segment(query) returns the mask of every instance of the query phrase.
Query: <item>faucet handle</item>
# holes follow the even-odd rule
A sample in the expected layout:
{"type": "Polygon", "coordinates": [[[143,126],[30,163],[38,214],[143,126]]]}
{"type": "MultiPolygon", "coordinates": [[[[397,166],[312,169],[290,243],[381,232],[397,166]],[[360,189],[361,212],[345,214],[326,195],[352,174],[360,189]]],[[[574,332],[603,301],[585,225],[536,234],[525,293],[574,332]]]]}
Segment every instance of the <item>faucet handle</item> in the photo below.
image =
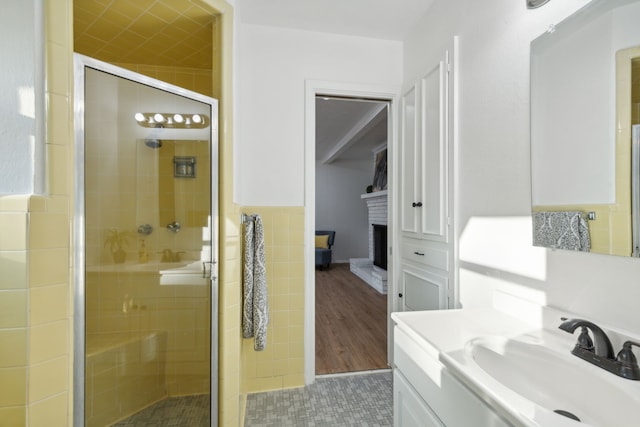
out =
{"type": "Polygon", "coordinates": [[[632,346],[640,347],[640,343],[635,342],[631,341],[627,341],[623,344],[623,348],[618,352],[616,359],[617,361],[626,366],[638,366],[637,360],[632,350],[632,346]]]}
{"type": "Polygon", "coordinates": [[[617,354],[616,360],[619,364],[619,375],[627,379],[640,380],[640,368],[636,358],[632,350],[632,346],[640,347],[640,343],[632,341],[627,341],[623,344],[623,348],[617,354]]]}
{"type": "Polygon", "coordinates": [[[594,352],[594,345],[592,340],[590,336],[589,337],[588,329],[586,326],[582,326],[580,335],[578,336],[577,343],[576,345],[585,350],[592,352],[594,352]]]}

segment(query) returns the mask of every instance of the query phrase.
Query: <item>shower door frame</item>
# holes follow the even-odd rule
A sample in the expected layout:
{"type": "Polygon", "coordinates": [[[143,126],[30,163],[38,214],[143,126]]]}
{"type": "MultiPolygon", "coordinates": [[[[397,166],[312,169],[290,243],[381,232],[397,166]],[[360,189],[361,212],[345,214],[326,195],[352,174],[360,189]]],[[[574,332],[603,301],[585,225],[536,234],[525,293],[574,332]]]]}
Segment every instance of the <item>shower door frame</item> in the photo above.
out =
{"type": "Polygon", "coordinates": [[[219,200],[218,177],[219,168],[218,137],[218,100],[90,57],[74,52],[74,155],[73,248],[74,321],[73,330],[73,427],[84,427],[85,421],[85,272],[85,152],[84,104],[85,100],[85,69],[90,68],[209,105],[211,109],[210,137],[211,187],[211,228],[211,257],[210,284],[211,288],[210,355],[210,399],[211,427],[218,427],[218,405],[219,383],[218,360],[219,356],[218,319],[219,284],[218,279],[219,237],[219,200]]]}

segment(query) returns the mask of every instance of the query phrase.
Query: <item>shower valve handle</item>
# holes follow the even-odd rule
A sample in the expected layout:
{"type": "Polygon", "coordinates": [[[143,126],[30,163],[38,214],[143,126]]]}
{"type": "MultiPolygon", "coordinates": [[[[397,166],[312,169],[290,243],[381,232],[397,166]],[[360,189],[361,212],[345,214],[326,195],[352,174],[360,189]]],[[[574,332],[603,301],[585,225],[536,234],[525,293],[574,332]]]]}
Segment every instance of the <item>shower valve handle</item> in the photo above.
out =
{"type": "Polygon", "coordinates": [[[166,228],[170,231],[174,233],[178,233],[179,232],[181,228],[181,224],[179,222],[175,221],[171,222],[172,223],[167,224],[166,228]]]}

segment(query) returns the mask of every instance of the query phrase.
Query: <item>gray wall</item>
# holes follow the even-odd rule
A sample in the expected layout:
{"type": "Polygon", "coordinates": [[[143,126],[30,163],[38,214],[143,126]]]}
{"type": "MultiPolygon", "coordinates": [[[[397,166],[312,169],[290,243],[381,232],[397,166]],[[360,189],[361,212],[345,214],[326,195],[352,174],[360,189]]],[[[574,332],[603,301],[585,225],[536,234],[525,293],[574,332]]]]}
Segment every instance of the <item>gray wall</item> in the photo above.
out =
{"type": "Polygon", "coordinates": [[[351,258],[368,258],[368,215],[366,202],[359,197],[366,192],[366,187],[373,182],[373,165],[372,160],[355,162],[338,162],[328,165],[316,162],[316,229],[327,229],[336,231],[336,239],[333,254],[333,262],[347,262],[351,258]]]}

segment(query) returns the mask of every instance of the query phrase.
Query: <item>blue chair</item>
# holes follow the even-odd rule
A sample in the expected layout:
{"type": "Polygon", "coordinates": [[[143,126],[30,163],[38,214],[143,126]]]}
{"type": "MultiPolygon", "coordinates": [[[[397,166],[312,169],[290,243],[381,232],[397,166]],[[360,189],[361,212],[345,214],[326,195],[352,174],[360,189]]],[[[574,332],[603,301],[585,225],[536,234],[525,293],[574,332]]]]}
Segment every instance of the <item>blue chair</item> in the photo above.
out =
{"type": "Polygon", "coordinates": [[[327,248],[315,247],[315,266],[322,270],[323,267],[330,268],[332,257],[332,247],[334,243],[335,237],[335,231],[325,230],[316,230],[315,235],[318,236],[328,236],[327,241],[327,248]]]}

